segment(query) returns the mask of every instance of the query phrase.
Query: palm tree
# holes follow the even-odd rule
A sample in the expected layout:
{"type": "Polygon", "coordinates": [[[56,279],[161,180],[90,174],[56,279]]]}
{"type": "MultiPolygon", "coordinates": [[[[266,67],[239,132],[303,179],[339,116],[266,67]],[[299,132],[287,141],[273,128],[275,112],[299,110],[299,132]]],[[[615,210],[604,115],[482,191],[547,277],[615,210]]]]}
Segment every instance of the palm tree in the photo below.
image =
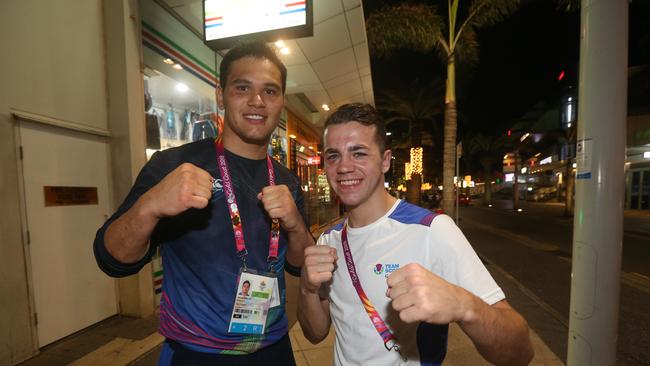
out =
{"type": "Polygon", "coordinates": [[[467,139],[467,143],[464,143],[464,148],[466,148],[469,155],[477,158],[483,169],[483,178],[486,186],[484,200],[484,204],[488,205],[492,203],[492,192],[491,181],[494,164],[498,161],[504,150],[506,141],[503,137],[497,136],[485,135],[481,133],[478,133],[467,139]]]}
{"type": "Polygon", "coordinates": [[[459,0],[447,0],[447,18],[438,14],[436,8],[423,4],[404,4],[387,7],[370,15],[367,21],[368,41],[372,52],[380,56],[393,54],[394,50],[408,48],[423,52],[437,51],[447,65],[447,74],[445,104],[443,175],[443,209],[450,215],[454,215],[453,178],[454,174],[457,125],[456,94],[456,61],[471,63],[478,59],[478,46],[475,29],[492,25],[510,15],[519,6],[519,0],[474,0],[469,3],[468,8],[459,10],[459,0]],[[464,15],[464,20],[458,17],[464,15]]]}
{"type": "MultiPolygon", "coordinates": [[[[409,126],[409,133],[410,147],[419,147],[423,145],[422,137],[425,124],[432,123],[435,116],[442,112],[442,97],[440,88],[432,87],[420,87],[415,83],[411,83],[404,91],[398,92],[391,90],[383,92],[377,100],[377,108],[389,117],[385,120],[387,125],[392,123],[407,122],[409,126]]],[[[409,182],[406,182],[407,192],[407,200],[412,203],[416,204],[420,204],[422,175],[414,175],[409,182]]]]}

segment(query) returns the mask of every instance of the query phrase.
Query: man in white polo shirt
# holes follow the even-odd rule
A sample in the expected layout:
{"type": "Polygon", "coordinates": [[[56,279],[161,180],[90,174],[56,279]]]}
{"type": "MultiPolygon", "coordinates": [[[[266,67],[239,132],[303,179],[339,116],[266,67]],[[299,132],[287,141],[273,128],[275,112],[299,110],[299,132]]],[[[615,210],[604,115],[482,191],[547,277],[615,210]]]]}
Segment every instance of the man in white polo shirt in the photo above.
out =
{"type": "Polygon", "coordinates": [[[492,278],[462,233],[447,215],[439,215],[391,196],[384,188],[384,174],[390,167],[391,153],[386,147],[383,120],[372,106],[365,104],[349,104],[341,107],[331,115],[325,123],[324,144],[325,169],[329,183],[349,212],[347,220],[321,235],[317,245],[305,248],[305,260],[301,277],[298,317],[305,335],[311,342],[317,343],[326,337],[333,319],[336,335],[334,360],[336,365],[441,365],[446,353],[448,323],[456,322],[471,339],[480,353],[487,361],[497,364],[527,364],[533,357],[526,321],[508,304],[502,291],[492,278]]]}

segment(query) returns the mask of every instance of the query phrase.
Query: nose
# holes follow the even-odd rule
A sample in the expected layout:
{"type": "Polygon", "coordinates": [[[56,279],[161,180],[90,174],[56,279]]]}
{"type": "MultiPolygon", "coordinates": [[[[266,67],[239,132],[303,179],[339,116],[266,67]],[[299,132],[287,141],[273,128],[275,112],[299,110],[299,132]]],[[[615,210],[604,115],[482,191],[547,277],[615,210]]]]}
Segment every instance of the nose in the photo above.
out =
{"type": "Polygon", "coordinates": [[[337,173],[339,174],[343,174],[348,173],[353,171],[353,165],[352,160],[347,154],[343,154],[340,159],[337,168],[337,173]]]}
{"type": "Polygon", "coordinates": [[[252,93],[251,94],[249,98],[248,103],[251,106],[259,107],[263,107],[265,104],[260,91],[256,91],[252,93]]]}

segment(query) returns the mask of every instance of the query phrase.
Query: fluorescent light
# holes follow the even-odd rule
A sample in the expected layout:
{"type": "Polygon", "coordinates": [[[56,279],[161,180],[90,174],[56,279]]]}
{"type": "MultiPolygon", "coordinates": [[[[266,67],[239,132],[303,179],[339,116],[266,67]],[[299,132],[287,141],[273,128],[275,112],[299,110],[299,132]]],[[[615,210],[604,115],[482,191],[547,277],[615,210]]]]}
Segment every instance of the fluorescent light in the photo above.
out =
{"type": "Polygon", "coordinates": [[[523,142],[530,134],[531,133],[526,133],[520,138],[520,142],[523,142]]]}
{"type": "Polygon", "coordinates": [[[182,93],[184,93],[188,91],[189,90],[188,86],[182,83],[178,83],[176,86],[176,90],[182,93]]]}
{"type": "Polygon", "coordinates": [[[184,68],[179,64],[174,64],[172,67],[177,70],[181,70],[184,68]]]}

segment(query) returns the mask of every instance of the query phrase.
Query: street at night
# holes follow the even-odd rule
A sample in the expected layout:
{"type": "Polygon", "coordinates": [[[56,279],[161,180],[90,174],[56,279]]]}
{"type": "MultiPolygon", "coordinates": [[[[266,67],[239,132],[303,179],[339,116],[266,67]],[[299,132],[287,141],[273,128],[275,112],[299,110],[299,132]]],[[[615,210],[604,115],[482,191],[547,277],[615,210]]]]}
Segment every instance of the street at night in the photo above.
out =
{"type": "MultiPolygon", "coordinates": [[[[511,201],[495,201],[494,207],[472,206],[460,209],[460,226],[470,242],[487,264],[489,269],[503,288],[512,304],[525,316],[530,325],[556,354],[566,361],[570,298],[571,276],[572,219],[563,216],[563,205],[555,203],[525,203],[523,212],[516,213],[510,209],[511,201]]],[[[623,242],[619,331],[617,362],[622,365],[650,365],[650,355],[647,351],[650,347],[650,315],[647,310],[650,299],[650,269],[647,265],[650,259],[650,214],[643,218],[627,215],[623,242]]]]}

